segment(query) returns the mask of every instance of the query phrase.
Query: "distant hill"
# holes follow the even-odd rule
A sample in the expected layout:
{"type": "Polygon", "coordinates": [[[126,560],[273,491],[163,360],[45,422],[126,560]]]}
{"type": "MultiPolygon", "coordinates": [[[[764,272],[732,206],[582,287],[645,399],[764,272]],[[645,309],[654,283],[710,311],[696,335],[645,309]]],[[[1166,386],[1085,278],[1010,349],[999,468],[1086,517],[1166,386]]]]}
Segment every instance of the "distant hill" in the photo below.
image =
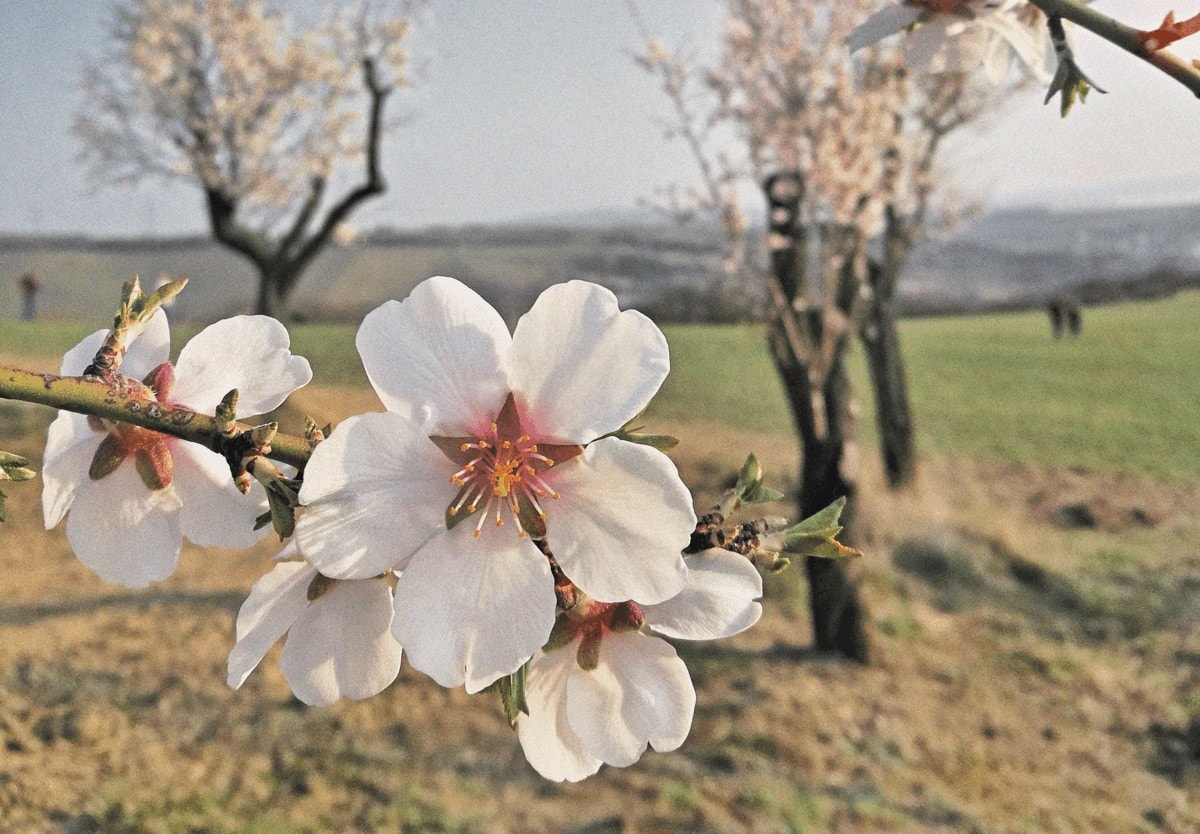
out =
{"type": "MultiPolygon", "coordinates": [[[[598,216],[591,222],[518,224],[372,231],[353,246],[329,248],[311,267],[298,292],[294,312],[309,319],[357,318],[387,298],[402,298],[416,283],[433,274],[450,274],[475,287],[509,319],[515,319],[546,285],[579,277],[609,286],[627,304],[670,320],[720,320],[741,314],[758,303],[755,290],[714,298],[722,279],[720,231],[703,225],[678,226],[648,222],[613,224],[598,216]]],[[[910,314],[1035,307],[1054,294],[1076,295],[1083,303],[1168,294],[1183,286],[1200,286],[1200,205],[1062,212],[1014,208],[978,219],[949,240],[925,242],[916,250],[900,283],[901,309],[910,314]]],[[[250,309],[254,294],[253,272],[244,261],[206,238],[99,240],[82,237],[0,236],[0,317],[18,314],[16,277],[32,268],[44,277],[41,307],[47,317],[94,318],[97,300],[107,305],[122,281],[137,273],[151,284],[160,272],[193,281],[179,301],[178,315],[200,322],[250,309]]]]}

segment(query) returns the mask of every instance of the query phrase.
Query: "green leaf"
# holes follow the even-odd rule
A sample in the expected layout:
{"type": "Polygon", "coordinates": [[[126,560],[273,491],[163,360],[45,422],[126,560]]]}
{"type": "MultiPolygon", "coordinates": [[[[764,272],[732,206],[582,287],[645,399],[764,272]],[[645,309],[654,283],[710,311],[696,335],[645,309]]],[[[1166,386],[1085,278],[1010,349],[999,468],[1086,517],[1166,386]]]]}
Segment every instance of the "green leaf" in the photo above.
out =
{"type": "Polygon", "coordinates": [[[763,485],[764,472],[762,466],[752,452],[747,458],[739,472],[737,480],[731,492],[732,496],[736,499],[736,503],[728,508],[731,511],[741,505],[754,505],[778,500],[784,497],[782,492],[763,485]]]}
{"type": "Polygon", "coordinates": [[[621,439],[641,445],[646,445],[665,453],[679,444],[679,440],[675,437],[663,434],[651,434],[627,433],[614,435],[621,439]]]}
{"type": "Polygon", "coordinates": [[[750,453],[740,471],[733,491],[740,497],[747,494],[761,485],[764,475],[763,468],[754,454],[750,453]]]}
{"type": "Polygon", "coordinates": [[[6,499],[7,497],[3,491],[0,491],[0,523],[3,523],[7,521],[6,514],[6,499]]]}
{"type": "MultiPolygon", "coordinates": [[[[281,541],[289,537],[294,533],[295,523],[295,511],[299,504],[298,496],[300,481],[280,478],[268,482],[266,486],[270,520],[281,541]]],[[[262,523],[256,523],[256,529],[261,529],[262,523]]],[[[263,517],[259,516],[258,522],[262,522],[263,517]]]]}
{"type": "Polygon", "coordinates": [[[752,505],[771,502],[779,500],[784,497],[784,493],[760,484],[750,491],[740,497],[740,503],[744,505],[752,505]]]}
{"type": "Polygon", "coordinates": [[[820,511],[784,531],[784,543],[783,552],[792,554],[825,558],[847,558],[863,556],[861,552],[837,542],[836,538],[843,528],[838,522],[842,511],[845,507],[846,499],[842,497],[820,511]]]}
{"type": "Polygon", "coordinates": [[[528,660],[516,672],[499,680],[498,687],[504,711],[510,726],[515,729],[520,714],[529,715],[529,710],[525,693],[528,664],[528,660]]]}

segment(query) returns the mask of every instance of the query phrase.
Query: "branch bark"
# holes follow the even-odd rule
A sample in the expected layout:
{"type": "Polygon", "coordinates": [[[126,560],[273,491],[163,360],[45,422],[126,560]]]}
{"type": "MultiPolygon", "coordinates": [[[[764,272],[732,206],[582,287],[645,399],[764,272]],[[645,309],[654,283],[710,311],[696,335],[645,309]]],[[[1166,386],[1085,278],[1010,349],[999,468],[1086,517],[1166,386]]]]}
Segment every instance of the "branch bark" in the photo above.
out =
{"type": "Polygon", "coordinates": [[[1200,70],[1193,64],[1166,50],[1150,51],[1145,49],[1139,37],[1141,32],[1085,5],[1077,0],[1028,0],[1031,4],[1050,16],[1057,16],[1070,21],[1147,62],[1188,89],[1200,98],[1200,70]]]}
{"type": "MultiPolygon", "coordinates": [[[[215,418],[184,407],[159,402],[151,398],[134,396],[97,378],[60,376],[51,374],[41,374],[16,368],[0,367],[0,398],[34,403],[68,411],[135,425],[193,442],[222,454],[225,440],[215,418]]],[[[314,445],[304,438],[277,433],[271,443],[270,458],[299,468],[306,465],[314,445]]],[[[248,430],[250,425],[234,424],[237,430],[248,430]]]]}

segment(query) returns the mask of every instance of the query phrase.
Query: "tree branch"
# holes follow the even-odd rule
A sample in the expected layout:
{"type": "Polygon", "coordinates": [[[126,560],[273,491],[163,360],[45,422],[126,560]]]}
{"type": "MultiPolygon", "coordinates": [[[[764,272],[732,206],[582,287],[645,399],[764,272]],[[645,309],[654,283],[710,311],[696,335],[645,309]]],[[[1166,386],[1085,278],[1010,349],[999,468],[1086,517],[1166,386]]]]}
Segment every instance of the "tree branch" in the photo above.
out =
{"type": "MultiPolygon", "coordinates": [[[[152,398],[138,396],[97,378],[59,376],[51,374],[41,374],[14,368],[0,367],[0,399],[23,401],[139,426],[196,443],[222,454],[227,438],[222,435],[216,419],[181,406],[161,403],[152,398]]],[[[304,438],[277,433],[271,443],[270,458],[297,467],[305,466],[314,445],[304,438]]],[[[246,424],[234,424],[235,434],[252,428],[246,424]]]]}
{"type": "Polygon", "coordinates": [[[266,239],[238,222],[236,218],[237,202],[228,197],[217,187],[205,186],[205,195],[212,234],[218,241],[244,255],[260,268],[271,258],[266,239]]]}
{"type": "Polygon", "coordinates": [[[1200,97],[1200,70],[1193,64],[1166,50],[1150,51],[1144,47],[1140,38],[1140,31],[1092,9],[1077,0],[1028,0],[1031,4],[1050,16],[1057,16],[1070,21],[1149,63],[1200,97]]]}
{"type": "Polygon", "coordinates": [[[330,208],[317,232],[303,244],[300,250],[290,262],[295,268],[290,274],[297,276],[301,273],[301,269],[321,250],[339,224],[345,220],[360,202],[384,192],[386,185],[381,169],[381,147],[383,127],[383,116],[386,100],[393,88],[380,82],[378,78],[375,60],[369,56],[362,60],[365,82],[370,98],[366,159],[366,181],[346,195],[343,199],[330,208]]]}
{"type": "Polygon", "coordinates": [[[323,197],[327,180],[325,176],[314,176],[310,182],[310,191],[291,228],[283,238],[278,248],[279,256],[286,257],[291,250],[302,238],[323,197]]]}

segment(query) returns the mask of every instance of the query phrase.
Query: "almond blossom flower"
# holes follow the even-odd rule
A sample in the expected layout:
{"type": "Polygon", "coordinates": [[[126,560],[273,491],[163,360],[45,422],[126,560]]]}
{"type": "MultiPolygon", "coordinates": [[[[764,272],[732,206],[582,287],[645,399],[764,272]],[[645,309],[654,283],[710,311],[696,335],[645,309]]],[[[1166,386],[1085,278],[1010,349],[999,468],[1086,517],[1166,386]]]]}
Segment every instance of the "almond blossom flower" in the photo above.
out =
{"type": "Polygon", "coordinates": [[[528,761],[541,776],[556,781],[578,781],[596,772],[603,763],[626,767],[636,762],[649,744],[662,753],[680,747],[690,728],[696,697],[686,666],[667,642],[638,630],[644,625],[661,634],[678,639],[701,640],[728,637],[752,626],[761,616],[762,578],[747,558],[719,548],[688,556],[689,577],[682,593],[658,605],[607,604],[585,601],[560,615],[549,644],[531,659],[525,692],[529,713],[518,716],[518,736],[528,761]]]}
{"type": "Polygon", "coordinates": [[[580,280],[548,288],[510,334],[499,314],[477,294],[453,278],[436,277],[419,284],[404,302],[389,302],[366,316],[356,339],[369,379],[389,411],[351,417],[313,451],[300,497],[307,510],[297,521],[297,539],[304,558],[328,577],[359,580],[397,569],[395,634],[413,666],[447,687],[464,685],[471,693],[516,670],[546,642],[555,619],[556,601],[549,562],[531,539],[547,532],[560,568],[586,593],[601,601],[662,602],[681,591],[687,570],[680,553],[696,523],[690,496],[669,458],[654,449],[604,435],[617,430],[645,407],[668,373],[666,338],[650,320],[634,311],[621,312],[611,291],[580,280]]]}
{"type": "MultiPolygon", "coordinates": [[[[379,693],[398,676],[403,651],[390,632],[394,613],[391,587],[384,577],[348,581],[328,580],[303,561],[282,561],[269,573],[256,582],[238,614],[236,628],[237,641],[228,658],[228,686],[238,689],[276,641],[287,634],[279,665],[297,699],[316,707],[332,704],[340,698],[363,699],[379,693]]],[[[279,555],[286,559],[296,554],[294,544],[279,555]]]]}
{"type": "Polygon", "coordinates": [[[1046,71],[1047,49],[1039,13],[1022,0],[900,0],[885,7],[870,17],[849,35],[846,42],[851,52],[872,45],[885,38],[911,28],[904,41],[906,61],[912,68],[933,73],[970,71],[982,64],[991,83],[1001,83],[1007,77],[1014,54],[1035,77],[1048,79],[1046,71]]]}
{"type": "MultiPolygon", "coordinates": [[[[146,429],[63,411],[49,428],[43,471],[43,509],[46,528],[51,529],[70,511],[65,533],[79,559],[104,580],[136,588],[169,576],[177,564],[183,537],[204,546],[248,547],[271,531],[254,531],[255,518],[267,508],[265,493],[256,483],[249,498],[238,492],[225,458],[203,446],[146,429]]],[[[278,407],[290,393],[312,379],[308,361],[290,353],[288,332],[279,322],[264,316],[241,316],[216,322],[186,344],[174,369],[169,363],[169,330],[166,316],[159,310],[127,350],[120,370],[133,386],[145,376],[143,392],[160,401],[211,414],[228,390],[239,389],[238,408],[245,414],[260,414],[278,407]]],[[[103,342],[107,331],[101,330],[85,338],[63,357],[62,375],[81,375],[103,342]]]]}

